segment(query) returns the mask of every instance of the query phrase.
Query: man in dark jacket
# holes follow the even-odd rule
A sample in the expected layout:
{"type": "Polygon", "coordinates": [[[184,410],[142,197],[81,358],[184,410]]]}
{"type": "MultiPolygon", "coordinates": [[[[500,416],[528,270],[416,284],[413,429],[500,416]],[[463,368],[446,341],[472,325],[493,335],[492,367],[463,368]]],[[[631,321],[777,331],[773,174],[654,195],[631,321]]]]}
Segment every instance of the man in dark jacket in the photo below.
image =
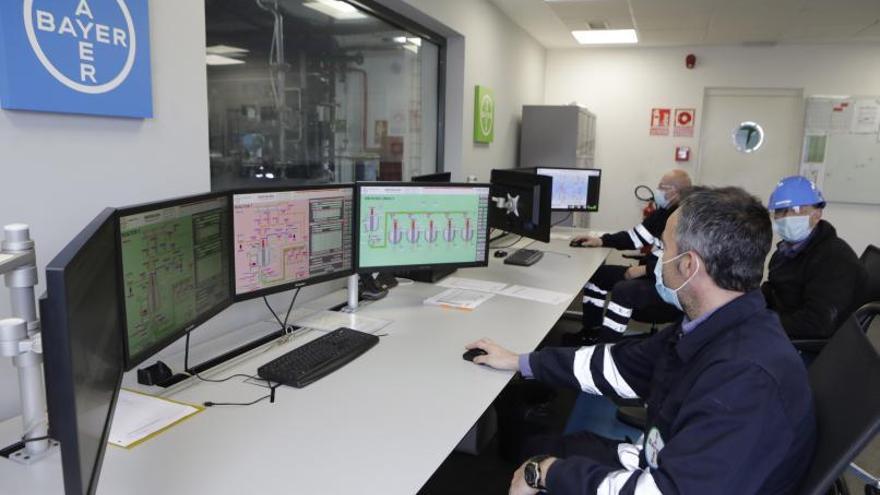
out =
{"type": "Polygon", "coordinates": [[[739,188],[697,188],[685,196],[679,209],[670,217],[662,237],[666,249],[657,268],[657,290],[664,300],[684,309],[685,319],[648,338],[579,348],[549,348],[528,354],[515,354],[486,339],[467,345],[487,351],[472,362],[514,371],[550,384],[577,387],[585,392],[614,398],[645,398],[647,405],[647,427],[644,440],[636,444],[602,438],[587,432],[538,439],[528,454],[541,454],[526,461],[513,476],[510,494],[533,494],[543,488],[552,494],[794,494],[812,458],[816,437],[815,418],[806,370],[773,312],[767,309],[759,287],[772,236],[769,214],[759,201],[739,188]]]}
{"type": "MultiPolygon", "coordinates": [[[[641,223],[629,230],[604,235],[600,237],[584,236],[572,240],[586,247],[609,247],[620,250],[632,250],[650,246],[652,250],[638,266],[603,265],[596,271],[583,290],[583,331],[565,338],[564,344],[569,345],[581,345],[617,341],[622,337],[633,311],[644,308],[664,305],[654,289],[654,267],[657,261],[657,252],[662,249],[661,235],[668,219],[677,207],[681,192],[692,186],[689,175],[684,170],[676,169],[664,174],[654,195],[658,208],[641,223]],[[609,291],[611,295],[607,310],[603,313],[609,291]]],[[[674,308],[669,308],[671,313],[675,312],[674,308]]]]}
{"type": "Polygon", "coordinates": [[[770,197],[769,208],[773,215],[774,230],[783,238],[770,259],[768,280],[761,286],[769,308],[776,310],[787,334],[793,338],[829,338],[848,316],[864,302],[868,274],[855,253],[847,243],[836,235],[836,231],[830,223],[821,219],[825,203],[821,193],[808,178],[793,175],[780,181],[770,197]]]}

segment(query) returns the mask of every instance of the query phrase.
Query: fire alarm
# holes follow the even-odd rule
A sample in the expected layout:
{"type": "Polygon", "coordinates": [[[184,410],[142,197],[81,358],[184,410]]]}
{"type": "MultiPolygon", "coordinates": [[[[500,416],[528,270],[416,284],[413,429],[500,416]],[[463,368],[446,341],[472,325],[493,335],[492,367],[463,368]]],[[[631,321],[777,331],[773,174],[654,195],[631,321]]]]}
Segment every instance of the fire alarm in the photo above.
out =
{"type": "Polygon", "coordinates": [[[686,67],[689,69],[693,69],[696,63],[696,56],[693,54],[688,54],[685,61],[686,63],[686,67]]]}
{"type": "Polygon", "coordinates": [[[690,148],[686,146],[680,146],[676,147],[675,156],[675,161],[680,162],[684,162],[689,161],[690,155],[690,148]]]}

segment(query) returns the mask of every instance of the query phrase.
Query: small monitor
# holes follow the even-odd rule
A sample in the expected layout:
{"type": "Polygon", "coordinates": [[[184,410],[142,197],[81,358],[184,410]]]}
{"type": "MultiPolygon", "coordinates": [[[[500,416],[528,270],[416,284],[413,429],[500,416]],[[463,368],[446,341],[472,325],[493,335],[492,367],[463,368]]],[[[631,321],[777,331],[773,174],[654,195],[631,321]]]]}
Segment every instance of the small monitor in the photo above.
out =
{"type": "Polygon", "coordinates": [[[536,174],[549,176],[553,178],[551,208],[555,211],[577,211],[594,212],[598,211],[601,170],[597,169],[563,168],[559,167],[536,167],[536,174]]]}
{"type": "Polygon", "coordinates": [[[425,269],[439,267],[463,267],[484,266],[488,265],[488,234],[489,186],[484,184],[398,183],[357,184],[357,222],[358,226],[357,267],[358,272],[369,272],[399,269],[425,269]]]}
{"type": "Polygon", "coordinates": [[[447,183],[451,182],[451,172],[443,172],[439,173],[429,174],[418,176],[413,176],[411,179],[412,182],[436,182],[447,183]]]}
{"type": "Polygon", "coordinates": [[[551,225],[551,204],[552,178],[526,171],[493,169],[491,175],[491,190],[490,227],[544,242],[549,242],[551,225]]]}
{"type": "Polygon", "coordinates": [[[230,250],[228,194],[208,194],[126,208],[119,210],[120,263],[125,314],[125,330],[126,370],[131,369],[231,304],[229,262],[230,250]]]}
{"type": "Polygon", "coordinates": [[[232,195],[232,233],[234,296],[236,300],[247,299],[346,276],[353,274],[353,186],[331,185],[237,193],[232,195]]]}
{"type": "Polygon", "coordinates": [[[117,256],[116,224],[113,209],[107,208],[66,246],[46,267],[47,294],[40,300],[40,308],[50,437],[60,441],[65,494],[90,495],[95,493],[124,369],[122,305],[117,265],[112,262],[117,256]]]}

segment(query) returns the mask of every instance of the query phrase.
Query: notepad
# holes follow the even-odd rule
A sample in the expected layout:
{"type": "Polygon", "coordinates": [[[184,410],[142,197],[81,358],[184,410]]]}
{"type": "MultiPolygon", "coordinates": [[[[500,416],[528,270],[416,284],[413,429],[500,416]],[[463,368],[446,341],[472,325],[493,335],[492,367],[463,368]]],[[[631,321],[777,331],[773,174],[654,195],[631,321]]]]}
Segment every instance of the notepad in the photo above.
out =
{"type": "Polygon", "coordinates": [[[182,421],[204,410],[202,407],[177,402],[128,390],[122,388],[118,398],[113,418],[109,439],[109,443],[125,448],[131,448],[161,433],[182,421]]]}
{"type": "Polygon", "coordinates": [[[494,294],[486,292],[463,289],[447,289],[439,294],[424,300],[423,304],[459,309],[472,310],[476,308],[484,302],[494,297],[494,294]]]}
{"type": "Polygon", "coordinates": [[[437,286],[448,288],[475,290],[485,292],[496,293],[504,289],[508,285],[504,283],[480,280],[458,277],[448,276],[436,283],[437,286]]]}

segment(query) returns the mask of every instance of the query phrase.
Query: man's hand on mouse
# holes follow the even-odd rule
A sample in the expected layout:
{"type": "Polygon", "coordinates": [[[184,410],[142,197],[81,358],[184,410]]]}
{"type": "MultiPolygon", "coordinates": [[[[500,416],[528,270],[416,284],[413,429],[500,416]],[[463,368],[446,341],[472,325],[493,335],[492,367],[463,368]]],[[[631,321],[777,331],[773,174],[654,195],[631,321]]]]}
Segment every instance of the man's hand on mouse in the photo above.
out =
{"type": "Polygon", "coordinates": [[[583,236],[578,236],[572,239],[572,243],[579,243],[585,247],[602,247],[603,243],[601,237],[595,237],[587,235],[583,236]]]}
{"type": "Polygon", "coordinates": [[[478,348],[487,352],[487,354],[475,357],[472,362],[475,364],[484,364],[496,369],[504,370],[519,371],[519,356],[516,354],[500,346],[489,339],[485,338],[466,345],[466,349],[471,349],[478,348]]]}

